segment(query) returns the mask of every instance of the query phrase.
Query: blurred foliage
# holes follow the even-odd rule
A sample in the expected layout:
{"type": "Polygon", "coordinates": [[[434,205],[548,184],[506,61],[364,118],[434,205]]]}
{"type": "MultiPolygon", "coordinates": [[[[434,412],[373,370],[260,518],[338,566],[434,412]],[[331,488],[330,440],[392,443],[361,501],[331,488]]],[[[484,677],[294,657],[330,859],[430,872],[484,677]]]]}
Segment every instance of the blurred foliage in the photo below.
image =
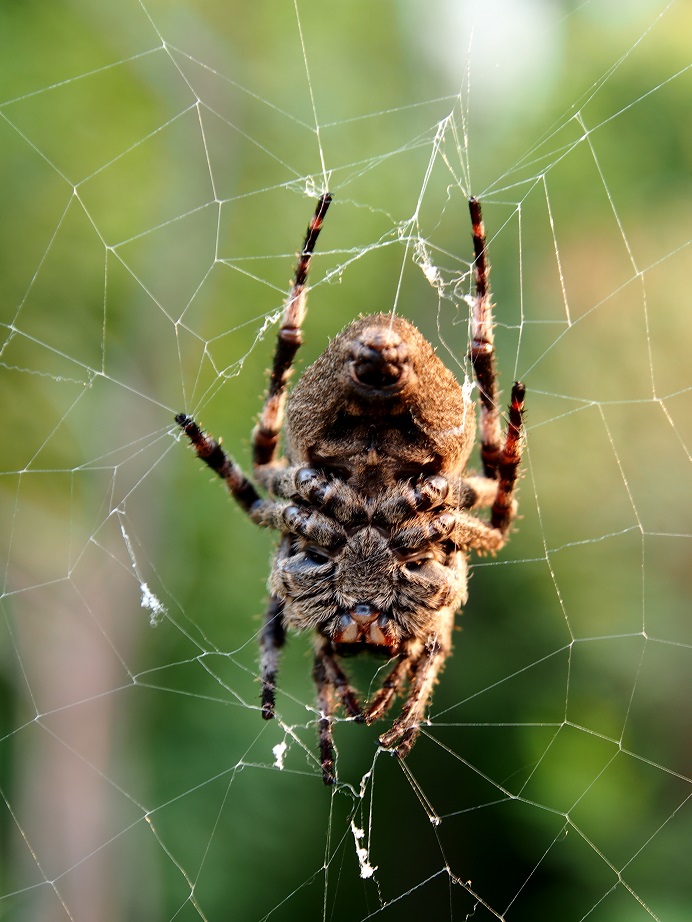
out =
{"type": "MultiPolygon", "coordinates": [[[[501,23],[510,7],[497,5],[491,27],[481,4],[418,3],[297,3],[261,4],[65,1],[5,3],[0,10],[0,160],[0,265],[4,428],[2,502],[7,563],[0,642],[0,778],[5,807],[0,836],[0,919],[68,918],[58,896],[78,918],[220,919],[413,917],[542,918],[626,920],[684,918],[691,898],[686,863],[690,826],[682,805],[689,792],[689,558],[690,330],[688,251],[692,233],[689,8],[681,2],[515,4],[516,36],[501,23]],[[463,375],[466,334],[463,292],[439,300],[398,233],[412,214],[446,280],[463,277],[471,254],[464,196],[482,194],[491,250],[502,383],[520,374],[527,382],[529,443],[519,528],[498,560],[477,560],[453,657],[435,694],[431,723],[403,769],[380,752],[365,799],[357,791],[374,753],[378,729],[338,724],[340,790],[324,791],[316,768],[309,640],[291,638],[281,670],[280,723],[264,724],[257,713],[256,646],[273,540],[250,525],[173,434],[173,413],[191,411],[248,467],[250,429],[260,405],[275,327],[264,322],[280,308],[311,205],[305,177],[321,182],[323,157],[336,197],[315,261],[302,367],[356,314],[393,308],[412,319],[463,375]],[[366,830],[376,881],[359,878],[350,820],[366,830]],[[151,621],[140,604],[144,581],[168,613],[151,621]],[[439,122],[454,110],[442,147],[424,184],[439,122]],[[286,770],[273,768],[272,746],[287,742],[286,770]],[[537,17],[529,46],[520,13],[537,17]],[[466,892],[467,880],[494,912],[466,892]]],[[[373,679],[367,664],[356,664],[361,689],[373,679]]]]}

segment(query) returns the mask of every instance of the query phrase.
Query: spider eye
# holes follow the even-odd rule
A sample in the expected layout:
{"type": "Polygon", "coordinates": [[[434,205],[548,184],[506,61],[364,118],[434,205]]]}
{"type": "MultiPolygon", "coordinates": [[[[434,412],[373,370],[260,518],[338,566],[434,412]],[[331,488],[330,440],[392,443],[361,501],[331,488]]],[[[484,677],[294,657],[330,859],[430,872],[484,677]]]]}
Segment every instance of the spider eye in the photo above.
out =
{"type": "Polygon", "coordinates": [[[326,553],[318,548],[309,547],[304,550],[304,552],[306,559],[311,562],[318,565],[322,565],[329,562],[330,558],[326,553]]]}

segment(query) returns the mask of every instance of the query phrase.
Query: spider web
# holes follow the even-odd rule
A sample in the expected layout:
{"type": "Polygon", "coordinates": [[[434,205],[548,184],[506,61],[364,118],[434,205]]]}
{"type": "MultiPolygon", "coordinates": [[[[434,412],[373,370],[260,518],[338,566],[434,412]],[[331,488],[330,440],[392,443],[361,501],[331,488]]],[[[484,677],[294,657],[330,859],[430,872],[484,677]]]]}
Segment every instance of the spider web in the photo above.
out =
{"type": "MultiPolygon", "coordinates": [[[[113,6],[76,0],[40,8],[9,4],[3,9],[2,196],[3,577],[0,628],[0,918],[17,920],[381,918],[683,920],[689,915],[690,759],[690,457],[691,425],[689,264],[692,235],[689,10],[685,2],[425,4],[276,2],[271,8],[129,0],[113,6]],[[257,642],[273,538],[254,529],[179,441],[172,415],[190,411],[249,469],[249,433],[261,396],[294,254],[318,193],[328,186],[336,196],[313,265],[303,365],[358,313],[393,309],[415,321],[463,380],[468,330],[470,234],[466,196],[482,198],[489,241],[502,385],[520,376],[527,386],[527,444],[518,528],[500,556],[473,560],[470,600],[420,738],[403,765],[376,747],[378,728],[337,723],[338,785],[321,785],[308,638],[292,638],[283,660],[276,722],[263,722],[258,713],[257,642]]],[[[361,690],[378,678],[354,663],[361,690]]]]}

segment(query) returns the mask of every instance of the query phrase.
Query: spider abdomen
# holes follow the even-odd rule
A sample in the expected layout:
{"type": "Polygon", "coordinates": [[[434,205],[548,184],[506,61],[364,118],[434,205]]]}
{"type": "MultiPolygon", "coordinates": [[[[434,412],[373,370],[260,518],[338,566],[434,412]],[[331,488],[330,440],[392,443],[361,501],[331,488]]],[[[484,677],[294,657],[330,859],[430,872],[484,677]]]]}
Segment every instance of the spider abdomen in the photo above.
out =
{"type": "Polygon", "coordinates": [[[376,470],[379,485],[419,473],[461,472],[469,456],[475,436],[475,405],[415,326],[399,316],[378,314],[364,317],[348,325],[304,373],[290,395],[286,410],[285,438],[288,463],[304,462],[328,467],[337,463],[367,488],[376,470]]]}

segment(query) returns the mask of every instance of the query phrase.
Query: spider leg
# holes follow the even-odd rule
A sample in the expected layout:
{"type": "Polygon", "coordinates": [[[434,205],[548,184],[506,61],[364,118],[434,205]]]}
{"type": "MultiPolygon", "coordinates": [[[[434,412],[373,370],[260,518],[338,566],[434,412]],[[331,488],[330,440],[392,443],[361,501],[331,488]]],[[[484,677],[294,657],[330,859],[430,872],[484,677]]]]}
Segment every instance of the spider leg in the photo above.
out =
{"type": "Polygon", "coordinates": [[[472,197],[469,202],[473,233],[474,255],[475,290],[472,300],[471,343],[469,354],[478,386],[481,406],[481,455],[485,476],[495,479],[501,450],[501,430],[495,362],[492,305],[488,280],[490,269],[487,257],[485,233],[480,202],[472,197]]]}
{"type": "Polygon", "coordinates": [[[342,543],[346,537],[343,528],[321,512],[292,504],[260,497],[254,485],[246,476],[238,465],[213,438],[204,433],[191,417],[179,413],[176,420],[190,440],[199,458],[224,480],[231,494],[241,507],[257,525],[298,535],[328,547],[333,547],[342,543]]]}
{"type": "Polygon", "coordinates": [[[514,493],[521,453],[523,431],[522,418],[525,390],[523,384],[515,381],[512,391],[507,432],[502,445],[495,361],[492,308],[488,279],[490,268],[487,256],[486,239],[480,202],[475,198],[470,198],[469,203],[473,231],[475,282],[475,293],[473,302],[470,356],[479,389],[481,408],[481,455],[485,476],[498,481],[497,493],[492,503],[491,514],[491,525],[506,536],[514,515],[514,493]]]}
{"type": "Polygon", "coordinates": [[[324,661],[320,649],[315,656],[313,676],[317,689],[317,702],[320,713],[320,719],[318,725],[320,760],[324,785],[331,785],[335,783],[334,764],[334,751],[332,727],[333,699],[333,687],[328,677],[324,661]]]}
{"type": "Polygon", "coordinates": [[[505,535],[499,529],[462,509],[446,511],[427,519],[413,520],[392,531],[392,543],[394,551],[402,554],[405,558],[407,553],[423,549],[429,545],[448,540],[457,548],[465,550],[497,551],[505,544],[505,535]]]}
{"type": "Polygon", "coordinates": [[[279,330],[267,396],[258,422],[253,431],[252,440],[254,466],[259,467],[275,462],[278,441],[283,419],[287,383],[295,356],[302,342],[301,327],[306,313],[307,297],[306,285],[309,268],[315,245],[321,229],[323,220],[332,199],[328,192],[320,197],[307,230],[296,268],[294,277],[285,306],[279,330]]]}
{"type": "Polygon", "coordinates": [[[319,650],[318,655],[324,665],[327,678],[340,697],[343,707],[347,714],[358,722],[364,722],[364,717],[362,709],[355,692],[351,686],[348,678],[339,665],[334,654],[330,648],[329,643],[325,638],[319,650]]]}
{"type": "Polygon", "coordinates": [[[224,452],[219,443],[203,432],[191,417],[181,413],[176,416],[175,420],[189,439],[198,457],[225,481],[230,493],[246,513],[251,516],[258,504],[263,502],[252,482],[248,479],[236,462],[224,452]]]}
{"type": "Polygon", "coordinates": [[[464,484],[473,491],[474,497],[472,504],[462,508],[479,509],[490,507],[494,502],[497,494],[498,486],[498,481],[484,476],[471,475],[464,477],[464,484]]]}
{"type": "Polygon", "coordinates": [[[334,692],[336,691],[347,714],[358,722],[362,722],[364,718],[363,711],[346,675],[339,665],[327,638],[319,638],[315,653],[313,676],[317,690],[317,700],[320,713],[319,727],[319,746],[323,780],[328,786],[335,782],[334,765],[334,750],[332,720],[334,709],[334,692]]]}
{"type": "Polygon", "coordinates": [[[491,525],[503,534],[507,534],[515,513],[514,495],[518,470],[522,455],[523,417],[525,389],[521,382],[515,382],[512,389],[509,420],[504,444],[497,467],[498,479],[497,493],[491,509],[491,525]]]}
{"type": "Polygon", "coordinates": [[[389,748],[396,744],[396,753],[399,758],[405,758],[412,747],[420,731],[420,724],[438,676],[451,650],[451,636],[454,612],[449,608],[440,613],[442,623],[437,634],[430,636],[413,666],[413,674],[409,687],[409,694],[400,714],[389,730],[380,736],[379,741],[384,748],[389,748]]]}
{"type": "Polygon", "coordinates": [[[260,640],[260,667],[262,687],[261,694],[262,717],[266,720],[274,718],[276,683],[280,651],[285,642],[286,636],[285,626],[283,620],[283,603],[278,597],[272,595],[266,613],[260,640]]]}
{"type": "Polygon", "coordinates": [[[321,546],[332,549],[346,542],[347,535],[343,527],[322,513],[304,506],[272,500],[261,500],[250,509],[250,516],[255,523],[261,526],[300,536],[321,546]]]}
{"type": "Polygon", "coordinates": [[[402,684],[410,672],[411,664],[409,655],[406,651],[400,655],[397,661],[370,702],[364,713],[365,722],[369,725],[383,716],[390,708],[402,684]]]}
{"type": "MultiPolygon", "coordinates": [[[[269,493],[275,496],[293,500],[301,500],[305,503],[327,513],[339,522],[354,523],[355,510],[364,505],[361,495],[343,480],[336,480],[315,469],[304,464],[292,466],[270,465],[256,469],[257,480],[269,493]]],[[[367,519],[367,512],[363,507],[361,512],[363,522],[367,519]]]]}

